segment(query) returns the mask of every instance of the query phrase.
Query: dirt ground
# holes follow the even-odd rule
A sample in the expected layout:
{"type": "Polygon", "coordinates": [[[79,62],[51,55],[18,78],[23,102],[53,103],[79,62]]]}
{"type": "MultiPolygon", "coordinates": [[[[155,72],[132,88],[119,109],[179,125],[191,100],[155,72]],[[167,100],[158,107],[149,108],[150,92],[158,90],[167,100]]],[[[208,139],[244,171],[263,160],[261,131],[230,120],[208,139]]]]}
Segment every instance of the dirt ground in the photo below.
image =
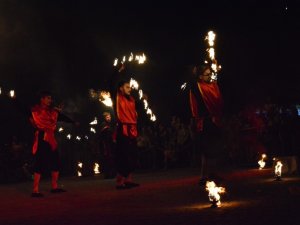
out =
{"type": "Polygon", "coordinates": [[[67,193],[54,194],[50,193],[50,179],[41,180],[41,191],[45,194],[45,198],[30,198],[32,182],[25,182],[14,184],[0,185],[0,225],[7,225],[51,225],[80,225],[94,225],[98,224],[109,225],[113,224],[152,225],[200,224],[231,225],[289,224],[293,225],[300,224],[300,211],[298,205],[300,198],[300,178],[296,176],[284,176],[281,181],[275,181],[272,169],[257,170],[259,169],[234,170],[223,172],[218,185],[226,188],[226,193],[222,195],[222,206],[218,208],[210,208],[211,204],[208,200],[208,196],[204,186],[198,185],[199,169],[178,169],[174,170],[137,174],[134,179],[142,185],[137,188],[126,190],[116,190],[114,180],[104,180],[101,176],[93,177],[68,177],[59,179],[61,186],[66,189],[67,193]]]}

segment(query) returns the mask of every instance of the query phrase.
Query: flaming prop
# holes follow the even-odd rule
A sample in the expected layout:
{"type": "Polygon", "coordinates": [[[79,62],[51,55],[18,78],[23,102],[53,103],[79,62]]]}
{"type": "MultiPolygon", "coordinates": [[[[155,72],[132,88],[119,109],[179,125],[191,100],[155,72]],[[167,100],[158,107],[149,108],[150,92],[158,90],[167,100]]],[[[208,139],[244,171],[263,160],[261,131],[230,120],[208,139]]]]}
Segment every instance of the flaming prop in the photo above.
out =
{"type": "Polygon", "coordinates": [[[281,161],[277,161],[276,165],[275,166],[275,176],[277,181],[280,181],[281,179],[281,175],[283,163],[282,165],[281,161]]]}
{"type": "Polygon", "coordinates": [[[261,158],[262,159],[258,161],[259,167],[260,170],[264,168],[266,163],[265,164],[264,158],[265,160],[267,156],[265,155],[267,154],[262,154],[261,158]]]}
{"type": "Polygon", "coordinates": [[[100,97],[99,100],[105,105],[109,107],[112,107],[113,104],[110,93],[105,91],[101,91],[100,93],[100,97]]]}
{"type": "Polygon", "coordinates": [[[78,165],[77,176],[80,177],[82,176],[82,172],[81,171],[83,167],[83,163],[82,162],[78,162],[77,167],[78,165]]]}
{"type": "MultiPolygon", "coordinates": [[[[154,122],[155,120],[156,122],[156,117],[155,115],[149,107],[148,101],[145,99],[143,99],[144,107],[144,108],[146,112],[146,115],[147,113],[150,117],[150,120],[154,122]]],[[[139,89],[139,85],[137,81],[131,78],[130,83],[130,87],[135,90],[138,90],[139,94],[139,98],[142,99],[143,97],[143,90],[141,89],[139,89]]]]}
{"type": "Polygon", "coordinates": [[[76,140],[81,141],[81,137],[80,136],[76,136],[76,140]]]}
{"type": "Polygon", "coordinates": [[[95,128],[91,127],[90,130],[92,133],[96,133],[96,132],[95,128]]]}
{"type": "Polygon", "coordinates": [[[113,66],[118,66],[119,62],[119,60],[121,64],[124,64],[126,61],[131,62],[137,62],[139,64],[144,64],[146,60],[146,57],[144,53],[143,53],[140,55],[137,54],[135,55],[132,53],[131,52],[129,56],[123,56],[121,62],[118,58],[115,58],[114,61],[113,66]]]}
{"type": "Polygon", "coordinates": [[[185,90],[187,85],[187,82],[183,83],[181,86],[181,90],[185,90]]]}
{"type": "Polygon", "coordinates": [[[225,188],[223,187],[217,187],[214,181],[207,181],[206,184],[206,189],[209,193],[208,195],[209,199],[212,204],[211,207],[214,208],[219,207],[221,206],[220,195],[221,193],[225,193],[225,188]]]}
{"type": "Polygon", "coordinates": [[[97,125],[98,123],[96,116],[93,121],[88,124],[92,125],[97,125]]]}
{"type": "Polygon", "coordinates": [[[98,92],[92,89],[90,89],[89,92],[91,98],[96,99],[97,99],[105,105],[109,107],[112,107],[113,105],[112,99],[111,98],[111,94],[107,91],[98,91],[98,92]]]}
{"type": "Polygon", "coordinates": [[[94,174],[99,174],[100,172],[99,168],[100,168],[99,164],[98,163],[94,163],[94,167],[93,171],[94,169],[94,174]]]}
{"type": "Polygon", "coordinates": [[[16,96],[15,95],[15,91],[14,90],[10,90],[9,95],[11,98],[15,98],[16,96]]]}
{"type": "Polygon", "coordinates": [[[64,131],[63,127],[60,127],[58,130],[59,134],[60,133],[64,131]]]}
{"type": "MultiPolygon", "coordinates": [[[[207,39],[208,47],[206,51],[208,52],[208,57],[212,63],[211,66],[212,72],[213,70],[211,77],[211,81],[213,81],[217,80],[217,74],[218,72],[221,68],[221,66],[217,64],[215,49],[214,48],[216,35],[213,31],[209,31],[206,37],[205,38],[206,41],[207,39]]],[[[205,63],[208,63],[207,59],[206,61],[205,59],[205,63]]]]}

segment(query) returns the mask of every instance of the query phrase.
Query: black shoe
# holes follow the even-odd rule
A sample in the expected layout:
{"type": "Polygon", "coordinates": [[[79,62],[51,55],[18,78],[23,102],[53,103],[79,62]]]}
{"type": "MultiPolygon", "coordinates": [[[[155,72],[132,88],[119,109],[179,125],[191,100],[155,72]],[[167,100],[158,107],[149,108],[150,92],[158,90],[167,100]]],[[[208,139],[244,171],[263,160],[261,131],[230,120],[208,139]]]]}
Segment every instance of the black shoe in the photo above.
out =
{"type": "Polygon", "coordinates": [[[38,192],[39,193],[33,192],[31,195],[31,197],[36,198],[40,198],[45,196],[43,194],[38,192]]]}
{"type": "Polygon", "coordinates": [[[54,193],[62,193],[67,191],[61,188],[55,188],[57,189],[53,189],[49,192],[54,193]]]}
{"type": "Polygon", "coordinates": [[[132,188],[124,184],[122,185],[117,185],[116,188],[118,190],[124,190],[132,188]]]}
{"type": "Polygon", "coordinates": [[[125,182],[125,186],[128,186],[130,188],[139,187],[140,185],[140,184],[132,182],[125,182]]]}

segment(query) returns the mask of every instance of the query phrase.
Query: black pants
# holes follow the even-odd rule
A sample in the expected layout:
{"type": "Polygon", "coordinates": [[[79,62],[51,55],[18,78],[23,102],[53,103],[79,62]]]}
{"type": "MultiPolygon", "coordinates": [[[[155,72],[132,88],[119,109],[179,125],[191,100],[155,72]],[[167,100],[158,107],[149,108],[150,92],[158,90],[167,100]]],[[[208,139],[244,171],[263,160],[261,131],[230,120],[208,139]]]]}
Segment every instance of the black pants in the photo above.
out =
{"type": "Polygon", "coordinates": [[[123,135],[120,131],[117,136],[116,157],[116,161],[117,173],[125,177],[126,177],[135,170],[137,163],[137,143],[136,138],[130,138],[126,136],[123,135]]]}
{"type": "Polygon", "coordinates": [[[53,151],[49,143],[44,141],[43,138],[43,132],[40,132],[39,134],[38,147],[37,151],[34,156],[33,171],[33,172],[38,173],[46,173],[50,171],[59,171],[60,164],[59,155],[57,150],[53,151]]]}

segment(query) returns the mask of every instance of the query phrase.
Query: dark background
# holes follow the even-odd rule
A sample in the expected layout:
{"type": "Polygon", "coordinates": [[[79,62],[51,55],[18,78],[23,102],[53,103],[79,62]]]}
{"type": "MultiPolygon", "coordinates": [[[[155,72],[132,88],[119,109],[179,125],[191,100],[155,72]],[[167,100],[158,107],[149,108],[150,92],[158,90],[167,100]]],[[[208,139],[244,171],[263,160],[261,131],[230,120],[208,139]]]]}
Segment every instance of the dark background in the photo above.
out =
{"type": "Polygon", "coordinates": [[[16,90],[18,100],[28,106],[33,105],[38,90],[47,89],[53,92],[57,102],[64,101],[66,113],[85,123],[98,113],[104,110],[100,103],[94,103],[89,100],[88,89],[93,88],[98,90],[105,89],[113,70],[112,64],[115,57],[144,52],[149,60],[144,66],[130,66],[130,71],[139,82],[143,90],[148,94],[151,107],[161,121],[169,121],[171,115],[178,115],[187,120],[190,116],[187,103],[187,92],[180,91],[180,86],[187,78],[192,66],[203,62],[206,46],[203,38],[209,30],[214,30],[217,35],[216,44],[216,56],[223,69],[219,76],[219,83],[224,97],[227,114],[235,113],[247,104],[257,104],[269,101],[277,103],[295,104],[300,102],[299,86],[298,57],[300,48],[299,5],[296,1],[260,1],[248,0],[239,2],[235,1],[205,1],[158,4],[148,2],[136,3],[114,3],[108,4],[101,1],[68,1],[46,0],[40,1],[0,0],[0,86],[2,90],[0,110],[1,114],[1,132],[3,138],[9,129],[20,132],[24,129],[26,122],[22,113],[18,112],[9,98],[5,96],[10,88],[16,90]]]}

